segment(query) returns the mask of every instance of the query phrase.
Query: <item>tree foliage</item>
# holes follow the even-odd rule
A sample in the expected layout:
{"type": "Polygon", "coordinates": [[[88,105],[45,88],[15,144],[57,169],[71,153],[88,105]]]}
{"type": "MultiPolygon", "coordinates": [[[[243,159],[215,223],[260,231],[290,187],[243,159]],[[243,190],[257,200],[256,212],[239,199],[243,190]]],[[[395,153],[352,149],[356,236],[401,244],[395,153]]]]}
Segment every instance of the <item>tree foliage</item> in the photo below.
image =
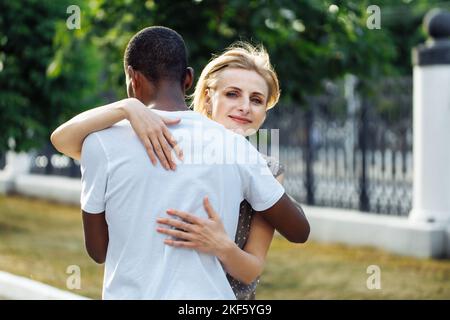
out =
{"type": "Polygon", "coordinates": [[[131,36],[142,28],[153,25],[162,25],[175,29],[185,38],[189,53],[190,64],[195,68],[197,77],[214,52],[219,53],[235,41],[242,40],[265,45],[280,79],[283,103],[290,105],[300,105],[305,96],[322,90],[323,79],[335,79],[352,72],[366,83],[379,81],[385,75],[403,75],[411,73],[410,49],[425,39],[420,25],[423,16],[438,0],[397,1],[391,0],[334,0],[304,0],[300,1],[282,0],[214,0],[145,1],[119,0],[27,0],[22,1],[1,1],[0,7],[0,117],[3,129],[0,134],[0,150],[4,150],[10,137],[14,138],[17,149],[24,150],[48,140],[49,133],[62,121],[99,101],[99,93],[110,99],[124,97],[126,93],[123,69],[123,52],[131,36]],[[80,5],[82,17],[80,30],[68,30],[65,23],[68,16],[65,9],[72,4],[80,5]],[[366,23],[371,13],[367,11],[368,5],[378,5],[381,10],[381,29],[369,29],[366,23]]]}
{"type": "Polygon", "coordinates": [[[86,43],[82,33],[77,30],[68,30],[66,23],[67,15],[66,8],[75,1],[51,1],[28,0],[24,1],[0,1],[0,117],[2,128],[0,132],[0,152],[7,149],[24,150],[39,146],[49,139],[50,132],[64,119],[95,101],[95,85],[98,72],[95,60],[95,49],[86,43]]]}
{"type": "Polygon", "coordinates": [[[179,1],[143,1],[139,2],[116,0],[94,0],[92,8],[92,23],[95,27],[91,34],[107,56],[109,79],[118,93],[124,94],[122,56],[126,43],[135,32],[147,26],[162,25],[175,29],[185,38],[190,54],[190,61],[198,75],[213,53],[219,53],[236,40],[244,40],[256,43],[262,43],[268,50],[280,78],[283,93],[281,101],[300,103],[305,95],[320,90],[322,81],[339,77],[346,73],[352,73],[363,79],[377,79],[382,75],[411,73],[410,54],[411,47],[423,39],[420,26],[423,15],[433,1],[418,1],[411,3],[390,0],[380,1],[343,1],[313,0],[293,1],[285,0],[179,1]],[[374,4],[381,8],[381,29],[369,29],[366,23],[369,15],[366,8],[374,4]]]}

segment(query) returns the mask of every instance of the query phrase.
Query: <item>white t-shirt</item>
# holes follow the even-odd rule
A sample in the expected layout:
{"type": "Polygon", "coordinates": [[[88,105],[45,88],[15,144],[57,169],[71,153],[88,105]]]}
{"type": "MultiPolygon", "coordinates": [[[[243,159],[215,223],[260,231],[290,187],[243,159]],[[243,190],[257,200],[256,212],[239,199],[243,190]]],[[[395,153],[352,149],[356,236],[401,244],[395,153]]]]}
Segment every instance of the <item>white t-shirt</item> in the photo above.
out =
{"type": "Polygon", "coordinates": [[[236,299],[221,264],[215,256],[200,253],[192,249],[174,248],[162,243],[167,236],[156,232],[158,217],[168,217],[166,210],[171,208],[189,212],[201,217],[208,217],[203,207],[203,197],[207,195],[213,207],[220,215],[227,233],[231,239],[235,239],[240,203],[244,198],[258,211],[265,210],[273,206],[284,193],[284,189],[273,176],[259,153],[245,138],[226,129],[222,126],[193,111],[168,112],[155,111],[163,116],[181,118],[181,124],[169,127],[184,153],[184,162],[178,162],[176,171],[167,171],[159,165],[153,167],[143,145],[126,119],[111,127],[89,135],[84,141],[81,159],[82,182],[81,209],[90,214],[105,212],[109,235],[109,242],[105,265],[103,299],[236,299]],[[246,153],[245,162],[240,158],[246,153]]]}

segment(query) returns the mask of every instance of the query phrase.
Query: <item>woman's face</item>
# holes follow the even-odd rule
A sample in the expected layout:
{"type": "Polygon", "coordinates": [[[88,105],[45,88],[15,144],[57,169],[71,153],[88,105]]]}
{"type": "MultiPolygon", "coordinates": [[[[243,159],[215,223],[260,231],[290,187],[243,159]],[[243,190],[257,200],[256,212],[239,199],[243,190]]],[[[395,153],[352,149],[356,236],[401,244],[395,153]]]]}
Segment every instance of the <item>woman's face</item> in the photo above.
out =
{"type": "Polygon", "coordinates": [[[250,135],[256,132],[260,127],[264,121],[266,116],[266,108],[268,96],[268,86],[264,78],[254,71],[235,68],[229,68],[222,71],[217,75],[215,88],[213,90],[209,89],[211,119],[223,125],[227,128],[245,135],[250,135]]]}

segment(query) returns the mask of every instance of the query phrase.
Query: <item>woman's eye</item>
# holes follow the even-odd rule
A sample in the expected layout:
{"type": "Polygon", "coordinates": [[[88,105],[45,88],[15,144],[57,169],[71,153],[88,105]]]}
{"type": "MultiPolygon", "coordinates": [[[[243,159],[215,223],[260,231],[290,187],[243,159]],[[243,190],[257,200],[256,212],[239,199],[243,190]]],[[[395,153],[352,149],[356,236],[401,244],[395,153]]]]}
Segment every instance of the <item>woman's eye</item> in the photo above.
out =
{"type": "Polygon", "coordinates": [[[226,95],[226,96],[231,97],[236,97],[237,95],[237,93],[235,92],[228,92],[226,95]]]}
{"type": "Polygon", "coordinates": [[[262,104],[262,101],[259,99],[252,99],[253,102],[257,104],[262,104]]]}

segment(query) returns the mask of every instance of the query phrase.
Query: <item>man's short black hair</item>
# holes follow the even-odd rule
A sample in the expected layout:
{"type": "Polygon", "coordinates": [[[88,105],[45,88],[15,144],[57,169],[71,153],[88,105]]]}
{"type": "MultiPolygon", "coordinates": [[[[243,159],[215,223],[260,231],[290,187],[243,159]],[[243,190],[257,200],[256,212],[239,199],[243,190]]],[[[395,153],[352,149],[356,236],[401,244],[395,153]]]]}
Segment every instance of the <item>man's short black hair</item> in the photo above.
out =
{"type": "Polygon", "coordinates": [[[125,51],[124,58],[124,62],[125,70],[129,65],[135,70],[141,72],[150,81],[156,84],[161,80],[166,80],[179,81],[181,85],[185,79],[187,64],[187,54],[185,44],[183,39],[178,33],[171,29],[160,26],[152,26],[144,29],[135,34],[129,42],[125,51]]]}

